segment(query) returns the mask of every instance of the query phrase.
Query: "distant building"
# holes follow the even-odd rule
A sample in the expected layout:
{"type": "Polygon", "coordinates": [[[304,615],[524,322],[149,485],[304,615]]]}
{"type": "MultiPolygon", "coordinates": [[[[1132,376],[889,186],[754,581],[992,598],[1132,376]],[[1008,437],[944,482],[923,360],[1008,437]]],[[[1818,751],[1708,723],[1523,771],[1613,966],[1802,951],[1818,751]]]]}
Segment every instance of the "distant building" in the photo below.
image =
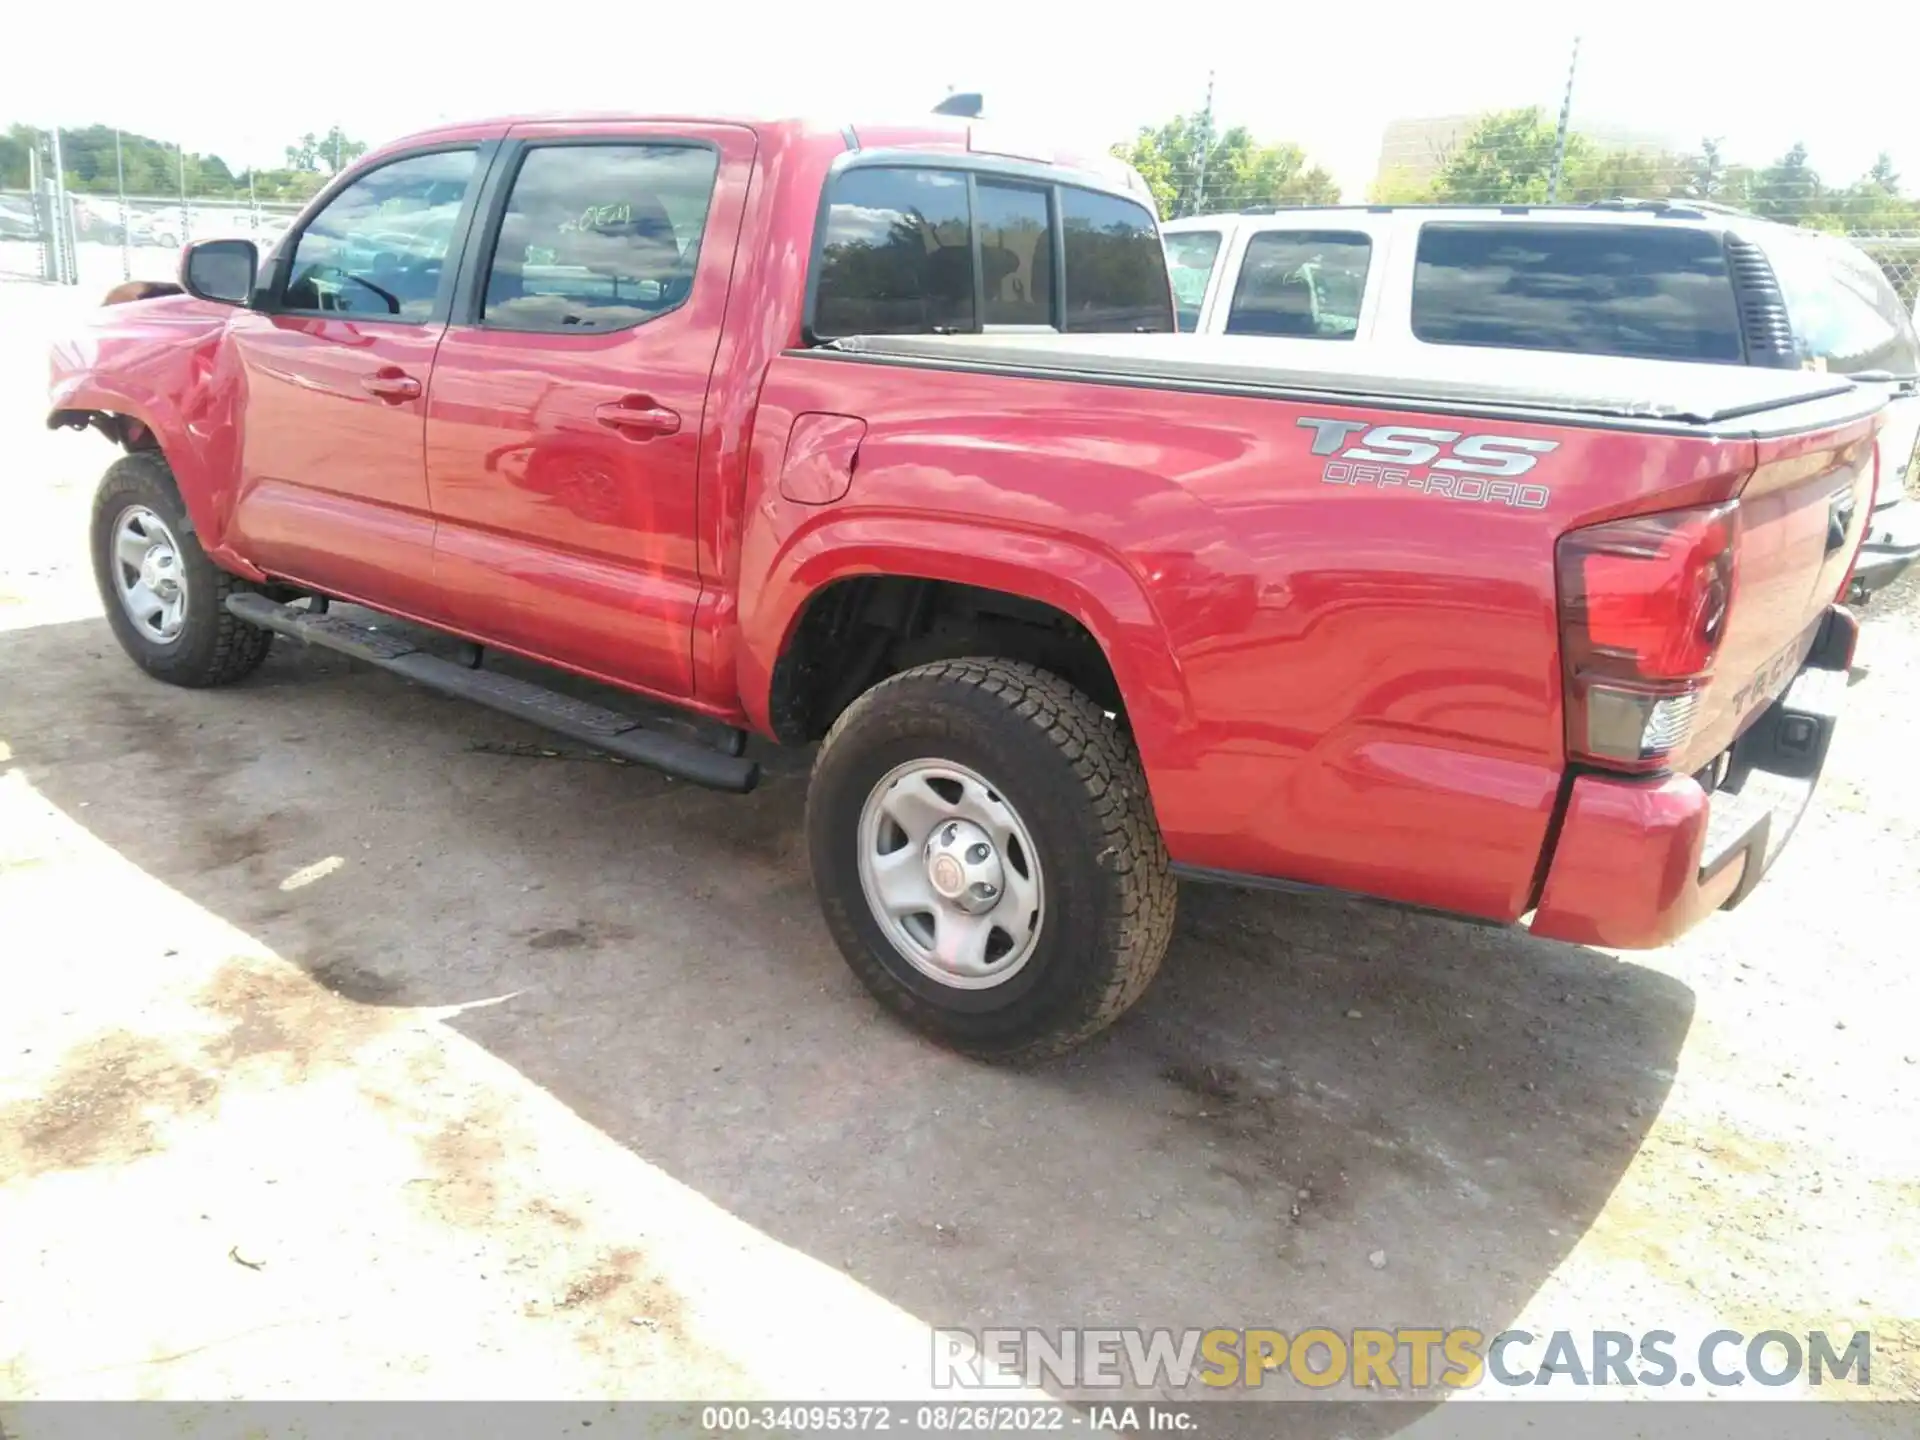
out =
{"type": "MultiPolygon", "coordinates": [[[[1384,131],[1375,178],[1376,184],[1398,183],[1410,186],[1423,186],[1439,172],[1451,150],[1469,136],[1488,111],[1444,116],[1391,120],[1384,131]]],[[[1671,135],[1631,127],[1589,122],[1576,118],[1574,128],[1601,149],[1648,153],[1679,153],[1684,147],[1671,135]]]]}

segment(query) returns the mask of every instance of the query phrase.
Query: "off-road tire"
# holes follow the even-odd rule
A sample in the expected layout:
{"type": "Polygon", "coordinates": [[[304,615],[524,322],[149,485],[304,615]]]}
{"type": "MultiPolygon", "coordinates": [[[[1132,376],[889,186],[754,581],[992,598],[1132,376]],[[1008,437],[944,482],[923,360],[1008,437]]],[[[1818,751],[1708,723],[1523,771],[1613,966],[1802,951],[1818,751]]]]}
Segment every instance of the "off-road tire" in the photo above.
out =
{"type": "Polygon", "coordinates": [[[94,571],[107,619],[124,651],[153,677],[182,687],[201,688],[231,684],[254,672],[265,659],[274,639],[273,633],[237,619],[224,608],[227,595],[256,587],[214,565],[201,547],[165,459],[155,451],[128,454],[108,467],[96,491],[91,524],[91,552],[94,571]],[[178,542],[178,555],[186,578],[187,600],[184,625],[178,637],[163,645],[140,633],[124,610],[113,579],[114,528],[119,517],[131,505],[143,505],[164,520],[178,542]]]}
{"type": "Polygon", "coordinates": [[[1032,665],[995,658],[962,658],[932,663],[897,674],[867,691],[841,715],[820,747],[806,808],[814,885],[829,928],[851,969],[883,1005],[917,1028],[961,1052],[1001,1062],[1028,1062],[1065,1052],[1110,1025],[1142,996],[1159,968],[1172,932],[1177,891],[1135,746],[1119,725],[1065,679],[1032,665]],[[1007,983],[985,990],[955,990],[919,971],[888,940],[868,905],[858,873],[859,816],[873,787],[898,764],[931,757],[972,768],[1012,804],[1032,833],[1048,891],[1044,915],[1033,955],[1007,983]]]}

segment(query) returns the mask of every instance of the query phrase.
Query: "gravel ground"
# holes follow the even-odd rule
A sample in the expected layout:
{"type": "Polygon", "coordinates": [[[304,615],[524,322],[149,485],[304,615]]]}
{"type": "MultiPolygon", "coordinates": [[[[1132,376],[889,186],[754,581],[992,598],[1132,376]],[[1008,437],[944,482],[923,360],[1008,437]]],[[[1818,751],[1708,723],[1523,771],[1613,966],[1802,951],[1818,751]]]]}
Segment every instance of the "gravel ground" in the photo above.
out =
{"type": "Polygon", "coordinates": [[[890,1025],[847,974],[814,911],[799,833],[807,756],[778,756],[753,797],[724,798],[556,747],[535,731],[285,643],[252,682],[207,694],[155,685],[122,658],[98,612],[82,544],[90,488],[112,453],[98,437],[43,432],[44,342],[82,296],[0,284],[0,426],[15,457],[0,534],[0,953],[0,1397],[871,1396],[924,1393],[931,1325],[1467,1325],[1495,1329],[1873,1331],[1873,1397],[1920,1399],[1920,987],[1912,960],[1920,919],[1920,771],[1910,759],[1920,700],[1920,594],[1910,582],[1869,609],[1860,678],[1814,812],[1756,897],[1663,953],[1620,955],[1331,900],[1189,888],[1162,981],[1112,1037],[1057,1065],[1016,1075],[957,1060],[890,1025]]]}

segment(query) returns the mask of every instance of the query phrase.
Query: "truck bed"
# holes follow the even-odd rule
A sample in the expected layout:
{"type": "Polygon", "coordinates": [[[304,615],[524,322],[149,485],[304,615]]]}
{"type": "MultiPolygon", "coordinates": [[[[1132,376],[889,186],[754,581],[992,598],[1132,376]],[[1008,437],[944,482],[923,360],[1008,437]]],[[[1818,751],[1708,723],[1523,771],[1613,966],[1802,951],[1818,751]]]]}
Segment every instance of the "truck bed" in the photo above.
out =
{"type": "Polygon", "coordinates": [[[1775,433],[1769,417],[1803,402],[1846,395],[1857,388],[1847,378],[1824,373],[1541,352],[1518,375],[1511,352],[1429,347],[1342,347],[1338,342],[1242,336],[991,334],[959,336],[861,336],[836,341],[827,349],[878,360],[1043,374],[1088,381],[1279,395],[1403,409],[1435,406],[1466,413],[1532,413],[1557,420],[1652,422],[1731,438],[1775,433]]]}
{"type": "MultiPolygon", "coordinates": [[[[767,539],[800,565],[835,532],[854,537],[866,565],[992,586],[1008,563],[1057,576],[1054,604],[1085,624],[1113,662],[1173,859],[1188,873],[1274,877],[1509,922],[1538,902],[1573,757],[1559,562],[1565,537],[1634,516],[1728,514],[1733,600],[1710,668],[1664,756],[1676,780],[1604,777],[1577,832],[1602,837],[1601,801],[1627,798],[1633,836],[1662,830],[1659,858],[1595,892],[1651,886],[1633,921],[1608,927],[1608,944],[1659,944],[1684,912],[1677,880],[1696,864],[1709,798],[1696,783],[1796,678],[1843,580],[1867,510],[1880,397],[1830,374],[1541,353],[1521,368],[1508,355],[1418,347],[1392,352],[1254,337],[992,333],[977,336],[859,337],[782,354],[761,399],[780,438],[795,414],[859,415],[865,428],[848,494],[834,505],[796,507],[789,533],[767,539]],[[1451,480],[1512,455],[1508,483],[1451,480]],[[1686,823],[1657,824],[1631,807],[1657,800],[1686,823]]],[[[1588,906],[1561,885],[1553,915],[1563,937],[1588,906]]],[[[1620,850],[1616,835],[1593,842],[1601,859],[1620,850]]],[[[752,535],[742,555],[762,566],[752,535]]]]}

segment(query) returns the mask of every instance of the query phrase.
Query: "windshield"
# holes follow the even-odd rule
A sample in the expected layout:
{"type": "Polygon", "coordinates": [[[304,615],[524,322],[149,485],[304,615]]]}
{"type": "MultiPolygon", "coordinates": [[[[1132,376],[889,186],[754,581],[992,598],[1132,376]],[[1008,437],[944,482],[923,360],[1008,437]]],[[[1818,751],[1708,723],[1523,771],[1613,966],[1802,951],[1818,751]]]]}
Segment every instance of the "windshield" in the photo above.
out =
{"type": "Polygon", "coordinates": [[[1177,324],[1180,331],[1190,333],[1197,329],[1206,289],[1221,243],[1221,233],[1213,231],[1191,231],[1174,234],[1163,234],[1163,241],[1175,300],[1177,324]]]}

